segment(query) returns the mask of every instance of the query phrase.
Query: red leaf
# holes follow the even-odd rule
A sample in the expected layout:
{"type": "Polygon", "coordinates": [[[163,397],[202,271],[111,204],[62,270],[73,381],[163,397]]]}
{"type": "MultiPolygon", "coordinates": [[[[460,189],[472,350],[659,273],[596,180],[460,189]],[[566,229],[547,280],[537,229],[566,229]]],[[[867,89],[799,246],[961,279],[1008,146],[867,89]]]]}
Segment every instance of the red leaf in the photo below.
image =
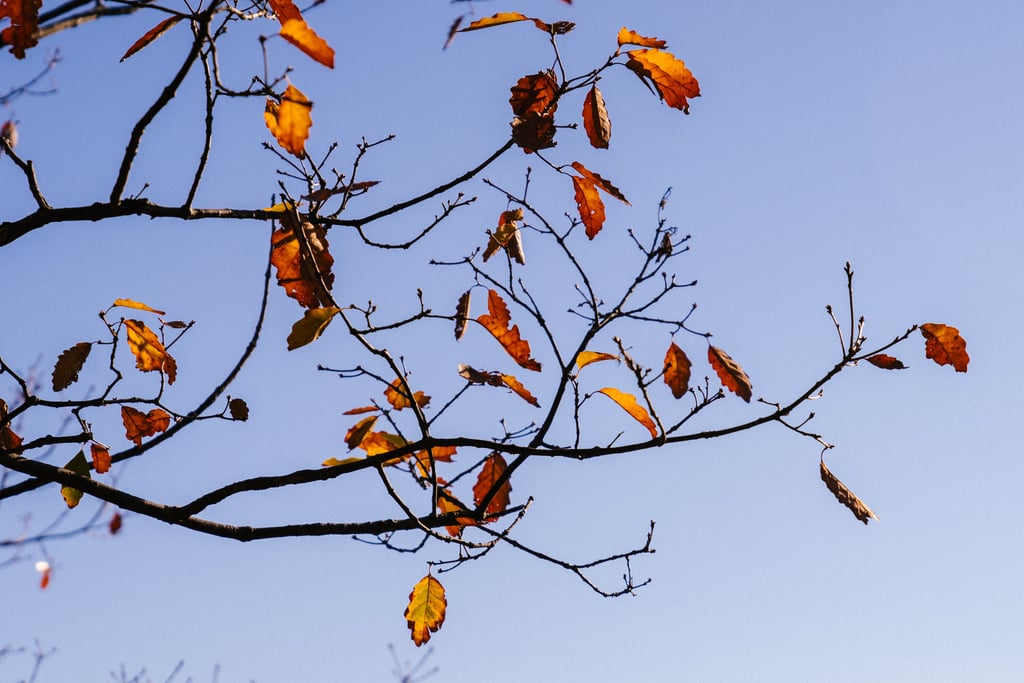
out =
{"type": "Polygon", "coordinates": [[[133,44],[124,54],[120,60],[122,62],[147,46],[165,33],[184,17],[175,15],[165,19],[148,31],[133,44]]]}

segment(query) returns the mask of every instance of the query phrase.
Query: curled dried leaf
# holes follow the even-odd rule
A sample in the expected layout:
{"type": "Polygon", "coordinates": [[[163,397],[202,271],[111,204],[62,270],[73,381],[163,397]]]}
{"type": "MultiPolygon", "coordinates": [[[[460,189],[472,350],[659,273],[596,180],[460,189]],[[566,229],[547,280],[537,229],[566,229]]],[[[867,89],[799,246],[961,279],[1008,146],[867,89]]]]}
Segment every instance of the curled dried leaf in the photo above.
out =
{"type": "Polygon", "coordinates": [[[136,358],[136,368],[143,372],[160,371],[166,375],[168,384],[173,384],[176,378],[176,363],[152,330],[147,327],[142,321],[125,319],[124,324],[126,330],[129,348],[136,358]]]}
{"type": "Polygon", "coordinates": [[[362,445],[363,442],[375,424],[378,417],[377,415],[371,415],[361,420],[348,430],[345,437],[346,446],[351,450],[362,445]]]}
{"type": "Polygon", "coordinates": [[[586,351],[582,351],[577,355],[576,362],[577,370],[580,370],[584,367],[592,363],[610,360],[618,360],[618,356],[602,352],[586,351]]]}
{"type": "Polygon", "coordinates": [[[174,15],[162,21],[148,31],[134,43],[124,54],[119,61],[123,62],[130,57],[147,46],[165,33],[182,19],[182,16],[174,15]]]}
{"type": "Polygon", "coordinates": [[[152,409],[147,414],[128,406],[122,406],[122,420],[126,430],[126,438],[134,442],[137,446],[141,446],[143,437],[152,436],[160,432],[166,431],[170,427],[171,416],[165,411],[159,408],[152,409]]]}
{"type": "Polygon", "coordinates": [[[595,148],[607,149],[610,143],[611,125],[603,96],[595,84],[588,92],[585,98],[582,112],[584,127],[591,145],[595,148]]]}
{"type": "Polygon", "coordinates": [[[885,354],[876,354],[866,359],[866,360],[873,365],[880,368],[890,370],[895,370],[906,369],[906,366],[898,359],[892,356],[885,354]]]}
{"type": "Polygon", "coordinates": [[[307,309],[302,319],[294,323],[291,331],[287,339],[287,347],[289,351],[305,346],[318,338],[328,326],[335,315],[341,310],[333,306],[328,307],[307,309]]]}
{"type": "Polygon", "coordinates": [[[636,31],[622,27],[619,31],[617,37],[617,41],[619,48],[627,44],[650,48],[665,48],[667,45],[665,41],[654,37],[648,37],[640,35],[636,31]]]}
{"type": "Polygon", "coordinates": [[[511,89],[511,96],[509,101],[515,117],[524,117],[530,112],[542,115],[553,115],[557,106],[558,84],[553,72],[549,70],[522,77],[517,82],[511,89]]]}
{"type": "Polygon", "coordinates": [[[511,321],[509,310],[497,291],[491,289],[488,295],[488,314],[481,315],[477,319],[498,341],[506,351],[521,367],[539,372],[542,365],[530,356],[530,346],[528,341],[521,339],[518,325],[508,326],[511,321]]]}
{"type": "Polygon", "coordinates": [[[396,378],[385,390],[384,394],[389,403],[397,410],[402,410],[412,406],[413,399],[420,408],[425,407],[429,402],[432,397],[425,395],[423,391],[418,391],[414,393],[411,400],[402,384],[401,380],[396,378]]]}
{"type": "Polygon", "coordinates": [[[59,355],[52,374],[52,384],[54,391],[62,391],[78,380],[79,373],[91,351],[92,344],[88,342],[79,342],[59,355]]]}
{"type": "Polygon", "coordinates": [[[827,467],[822,459],[820,466],[820,474],[822,480],[840,503],[847,507],[858,519],[866,525],[870,519],[879,520],[874,512],[836,477],[827,467]]]}
{"type": "Polygon", "coordinates": [[[456,340],[460,340],[464,335],[468,324],[471,298],[471,290],[467,290],[458,300],[455,316],[455,325],[454,334],[456,340]]]}
{"type": "Polygon", "coordinates": [[[747,402],[751,401],[752,393],[752,385],[750,379],[740,365],[721,349],[709,345],[708,352],[709,361],[724,386],[747,402]]]}
{"type": "Polygon", "coordinates": [[[689,380],[691,375],[691,362],[681,348],[672,342],[666,353],[663,368],[663,377],[665,382],[670,388],[674,397],[678,399],[687,393],[689,380]]]}
{"type": "Polygon", "coordinates": [[[699,84],[684,62],[670,53],[655,49],[646,49],[626,52],[629,58],[625,66],[633,71],[649,88],[652,84],[659,97],[670,107],[682,110],[686,114],[690,113],[688,98],[700,97],[699,84]]]}

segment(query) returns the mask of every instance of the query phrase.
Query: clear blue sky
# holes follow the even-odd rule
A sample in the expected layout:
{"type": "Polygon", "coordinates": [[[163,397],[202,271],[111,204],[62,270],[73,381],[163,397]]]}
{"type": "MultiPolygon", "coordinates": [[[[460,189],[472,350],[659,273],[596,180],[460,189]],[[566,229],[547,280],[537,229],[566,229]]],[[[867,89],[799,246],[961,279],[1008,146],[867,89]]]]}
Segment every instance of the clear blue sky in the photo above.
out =
{"type": "MultiPolygon", "coordinates": [[[[664,188],[673,187],[668,219],[694,238],[680,277],[700,280],[698,324],[748,370],[757,396],[783,401],[835,362],[836,342],[824,305],[845,303],[843,262],[855,266],[858,303],[872,341],[887,340],[913,323],[946,322],[961,329],[973,359],[966,376],[927,362],[917,335],[898,351],[911,370],[892,374],[864,366],[843,375],[814,406],[814,426],[836,445],[828,464],[882,519],[865,528],[835,501],[818,479],[818,448],[779,429],[588,464],[561,462],[525,470],[512,495],[537,499],[519,533],[538,547],[579,562],[636,545],[654,518],[656,554],[634,562],[634,573],[654,580],[633,598],[601,599],[567,573],[505,549],[446,576],[448,620],[431,642],[437,681],[1018,681],[1024,614],[1019,405],[1024,179],[1023,5],[1017,2],[586,2],[473,2],[478,17],[507,9],[579,24],[560,44],[566,61],[583,72],[613,50],[620,25],[664,38],[699,78],[703,94],[686,117],[660,104],[624,69],[601,82],[613,123],[612,149],[597,154],[564,131],[550,157],[564,164],[577,158],[617,183],[634,209],[611,209],[608,233],[581,247],[597,267],[615,271],[626,226],[649,229],[664,188]]],[[[418,659],[402,617],[409,590],[444,549],[403,556],[339,537],[238,544],[131,517],[118,538],[90,537],[48,546],[57,563],[51,587],[40,592],[31,561],[5,568],[0,586],[0,646],[57,646],[39,681],[101,681],[122,664],[162,682],[180,659],[198,683],[220,664],[220,681],[390,681],[390,642],[404,659],[418,659]]],[[[363,177],[383,180],[361,207],[381,206],[460,171],[503,143],[508,130],[508,87],[551,63],[542,34],[524,23],[459,36],[445,53],[440,48],[451,20],[467,5],[419,2],[328,3],[306,17],[337,50],[338,67],[329,73],[280,40],[270,42],[273,63],[295,65],[292,81],[314,100],[313,149],[338,138],[340,169],[359,138],[399,137],[367,160],[363,177]]],[[[242,346],[256,310],[267,237],[265,225],[122,220],[108,225],[66,224],[39,231],[0,251],[0,354],[24,368],[100,331],[95,313],[120,296],[138,299],[197,324],[179,351],[181,406],[202,392],[242,346]]],[[[250,402],[252,423],[202,426],[118,474],[128,489],[176,503],[235,476],[291,471],[344,453],[342,410],[366,403],[367,394],[313,369],[351,364],[331,339],[285,355],[284,339],[299,309],[275,291],[263,346],[231,393],[250,402]]],[[[36,69],[46,48],[61,47],[56,96],[16,101],[23,156],[35,160],[43,188],[54,205],[106,198],[128,130],[187,49],[185,31],[173,31],[122,65],[116,60],[155,20],[146,14],[57,34],[20,64],[4,54],[0,91],[36,69]]],[[[450,273],[424,268],[425,258],[465,255],[505,205],[477,182],[479,201],[423,252],[384,267],[345,250],[347,238],[331,233],[340,290],[354,303],[370,298],[407,310],[419,285],[446,311],[464,287],[450,273]]],[[[197,205],[265,207],[277,185],[259,105],[251,101],[228,103],[221,115],[213,165],[197,205]]],[[[199,81],[190,80],[180,101],[152,127],[128,189],[168,203],[180,197],[199,146],[199,81]]],[[[386,511],[368,477],[366,485],[255,497],[216,509],[223,521],[302,520],[386,511]]],[[[222,59],[241,85],[262,63],[254,34],[237,30],[227,36],[222,59]]],[[[8,219],[32,210],[17,169],[0,159],[0,215],[8,219]]],[[[0,506],[0,527],[8,534],[28,508],[40,524],[62,504],[55,488],[30,502],[0,506]]],[[[568,183],[539,169],[532,189],[556,214],[573,209],[568,183]]],[[[446,350],[414,362],[420,377],[449,377],[460,349],[446,350]]],[[[516,188],[528,159],[516,153],[484,175],[516,188]]],[[[0,659],[0,681],[28,676],[28,657],[0,659]]],[[[711,422],[761,411],[733,399],[711,422]]],[[[668,337],[626,341],[663,350],[668,337]]],[[[540,286],[557,276],[525,268],[540,286]]]]}

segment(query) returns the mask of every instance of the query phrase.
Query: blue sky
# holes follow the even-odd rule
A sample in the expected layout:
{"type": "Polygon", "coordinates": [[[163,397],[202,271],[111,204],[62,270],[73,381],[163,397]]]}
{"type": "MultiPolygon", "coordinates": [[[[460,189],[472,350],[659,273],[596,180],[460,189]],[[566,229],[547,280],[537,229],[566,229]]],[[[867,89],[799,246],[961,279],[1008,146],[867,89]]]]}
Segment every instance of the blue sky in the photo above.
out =
{"type": "MultiPolygon", "coordinates": [[[[694,236],[679,277],[701,282],[682,302],[698,302],[697,322],[750,373],[756,395],[780,401],[801,389],[835,361],[834,331],[823,307],[845,303],[843,263],[854,264],[858,305],[872,342],[887,340],[914,323],[945,322],[960,328],[973,360],[966,376],[927,362],[916,334],[897,353],[911,369],[893,374],[865,366],[844,373],[815,405],[814,427],[835,445],[828,464],[881,518],[866,528],[835,502],[818,478],[818,447],[771,427],[719,441],[584,463],[549,462],[520,472],[512,499],[536,498],[519,532],[536,546],[577,562],[636,545],[654,518],[656,554],[634,562],[633,573],[654,579],[633,598],[601,599],[567,573],[504,548],[443,578],[449,597],[447,622],[431,641],[437,681],[681,681],[1015,681],[1024,669],[1017,650],[1024,628],[1017,388],[1023,281],[1018,264],[1024,211],[1024,84],[1019,75],[1024,7],[1014,2],[783,2],[472,3],[479,17],[507,9],[579,25],[560,42],[563,58],[579,73],[604,60],[621,25],[664,38],[701,81],[689,118],[660,104],[623,68],[601,81],[613,124],[611,149],[596,153],[566,130],[549,156],[561,164],[578,159],[620,186],[634,207],[610,207],[606,232],[578,248],[595,267],[613,276],[627,245],[624,228],[651,229],[658,200],[670,185],[669,221],[694,236]]],[[[118,538],[90,537],[48,546],[57,563],[51,587],[40,592],[31,561],[6,567],[0,589],[0,645],[57,646],[39,680],[103,680],[123,663],[162,681],[180,659],[198,682],[220,664],[220,681],[389,681],[391,642],[405,660],[419,658],[401,616],[409,591],[444,548],[403,556],[343,538],[295,539],[239,545],[130,516],[118,538]]],[[[332,3],[306,17],[337,50],[337,68],[329,73],[280,40],[270,42],[272,64],[293,64],[292,81],[314,100],[313,148],[339,140],[339,168],[361,138],[399,137],[366,158],[363,176],[383,181],[354,211],[373,210],[459,172],[501,145],[508,133],[508,87],[551,63],[542,33],[523,23],[460,36],[442,53],[445,31],[464,3],[332,3]]],[[[200,395],[243,345],[257,309],[268,229],[256,223],[165,223],[136,218],[101,224],[62,224],[36,232],[1,250],[0,354],[22,368],[100,333],[95,313],[119,297],[132,297],[197,323],[179,351],[181,405],[200,395]]],[[[128,489],[175,503],[235,477],[289,471],[344,454],[342,410],[366,403],[368,392],[313,369],[352,363],[340,334],[287,354],[283,342],[299,308],[274,291],[262,347],[231,392],[250,402],[251,423],[202,426],[118,474],[128,489]]],[[[20,121],[22,155],[35,161],[43,188],[53,204],[87,203],[107,196],[129,125],[161,88],[188,39],[174,30],[122,65],[116,60],[156,20],[144,15],[59,33],[18,64],[4,54],[0,91],[36,69],[46,48],[61,47],[56,96],[18,100],[9,114],[20,121]]],[[[425,260],[468,253],[505,205],[501,197],[478,182],[468,190],[481,198],[421,251],[383,262],[360,253],[348,236],[331,232],[340,292],[408,311],[418,285],[445,311],[466,286],[454,272],[428,268],[425,260]]],[[[197,205],[265,207],[277,184],[259,103],[233,100],[221,114],[212,165],[197,205]]],[[[165,202],[180,197],[199,144],[199,80],[190,80],[177,104],[151,128],[128,190],[165,202]]],[[[368,479],[343,488],[277,493],[217,508],[222,520],[300,520],[387,510],[368,479]]],[[[487,341],[454,348],[414,344],[408,356],[420,378],[444,383],[460,357],[496,358],[487,341]]],[[[229,33],[222,60],[240,84],[262,66],[254,31],[229,33]]],[[[573,209],[569,183],[537,168],[531,191],[555,215],[573,209]]],[[[0,158],[3,220],[32,210],[18,170],[0,158]]],[[[0,508],[4,532],[28,509],[39,522],[62,505],[55,491],[0,508]]],[[[538,252],[523,276],[555,298],[563,281],[538,252]]],[[[484,175],[516,189],[530,160],[517,152],[484,175]]],[[[467,410],[464,423],[486,430],[496,414],[533,409],[501,401],[467,410]]],[[[708,420],[713,425],[760,411],[733,398],[708,420]]],[[[28,658],[0,659],[0,680],[27,676],[28,658]]],[[[436,212],[436,204],[381,229],[401,234],[436,212]]],[[[669,337],[638,332],[628,343],[662,354],[669,337]]],[[[610,410],[608,429],[643,430],[610,410]]]]}

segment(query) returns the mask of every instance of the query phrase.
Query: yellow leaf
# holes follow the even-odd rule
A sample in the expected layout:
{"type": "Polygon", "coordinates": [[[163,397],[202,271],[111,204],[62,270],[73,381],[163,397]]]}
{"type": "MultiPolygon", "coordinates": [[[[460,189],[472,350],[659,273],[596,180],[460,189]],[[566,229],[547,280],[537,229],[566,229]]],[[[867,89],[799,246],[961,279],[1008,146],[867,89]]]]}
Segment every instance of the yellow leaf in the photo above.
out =
{"type": "Polygon", "coordinates": [[[127,339],[129,347],[137,360],[136,367],[143,372],[160,371],[166,375],[169,384],[173,384],[176,378],[176,363],[153,332],[141,321],[125,319],[124,324],[127,331],[127,339]]]}
{"type": "MultiPolygon", "coordinates": [[[[403,437],[385,432],[370,432],[362,441],[358,446],[367,452],[367,456],[372,456],[381,454],[385,454],[407,445],[408,443],[403,437]]],[[[383,463],[387,465],[393,465],[408,457],[408,455],[383,463]]]]}
{"type": "MultiPolygon", "coordinates": [[[[91,478],[88,462],[82,450],[65,465],[65,469],[70,470],[80,475],[91,478]]],[[[61,493],[69,509],[77,506],[83,496],[82,491],[69,486],[62,486],[61,493]]]]}
{"type": "Polygon", "coordinates": [[[647,85],[647,78],[651,81],[660,98],[669,106],[689,113],[688,98],[700,97],[699,84],[682,60],[677,59],[670,53],[655,49],[627,51],[629,59],[626,65],[647,85]]]}
{"type": "Polygon", "coordinates": [[[437,631],[443,624],[447,606],[444,588],[438,580],[428,574],[417,583],[409,597],[409,603],[404,613],[414,643],[419,646],[429,641],[431,633],[437,631]]]}
{"type": "Polygon", "coordinates": [[[502,12],[489,17],[484,18],[473,22],[465,28],[459,30],[458,32],[467,32],[504,24],[522,21],[531,20],[531,18],[517,12],[502,12]]]}
{"type": "Polygon", "coordinates": [[[633,395],[626,393],[614,388],[606,387],[598,391],[611,399],[630,415],[648,429],[653,439],[659,435],[657,428],[646,409],[641,406],[633,395]]]}
{"type": "Polygon", "coordinates": [[[329,68],[334,68],[335,52],[326,41],[315,33],[301,17],[297,19],[289,19],[284,22],[280,31],[280,35],[316,61],[329,68]]]}
{"type": "Polygon", "coordinates": [[[616,355],[601,352],[587,351],[582,351],[577,356],[576,361],[577,369],[580,370],[584,367],[592,363],[610,360],[619,360],[616,355]]]}
{"type": "Polygon", "coordinates": [[[378,417],[377,415],[372,415],[361,420],[349,429],[345,437],[346,444],[350,450],[361,445],[374,425],[378,417]]]}
{"type": "Polygon", "coordinates": [[[539,403],[535,397],[512,375],[502,374],[501,379],[504,384],[515,393],[532,405],[536,407],[540,407],[539,403]]]}
{"type": "Polygon", "coordinates": [[[323,461],[322,466],[328,467],[333,466],[347,464],[364,460],[360,457],[350,457],[342,459],[337,459],[332,457],[327,459],[323,461]]]}
{"type": "Polygon", "coordinates": [[[281,99],[280,105],[271,98],[267,98],[264,116],[267,127],[281,146],[290,153],[300,158],[305,154],[304,145],[309,135],[309,128],[313,125],[310,114],[313,104],[304,94],[292,85],[289,85],[281,99]]]}
{"type": "Polygon", "coordinates": [[[163,311],[155,309],[143,303],[129,299],[119,298],[114,301],[111,307],[126,307],[151,312],[158,315],[164,315],[167,314],[163,311]]]}
{"type": "Polygon", "coordinates": [[[340,309],[333,306],[328,307],[307,309],[302,319],[293,324],[292,330],[287,339],[287,347],[289,351],[306,345],[317,339],[323,332],[340,309]]]}
{"type": "Polygon", "coordinates": [[[617,38],[618,46],[620,47],[626,44],[637,45],[642,47],[655,48],[666,48],[666,41],[653,37],[646,37],[639,34],[635,31],[622,27],[619,31],[617,38]]]}

